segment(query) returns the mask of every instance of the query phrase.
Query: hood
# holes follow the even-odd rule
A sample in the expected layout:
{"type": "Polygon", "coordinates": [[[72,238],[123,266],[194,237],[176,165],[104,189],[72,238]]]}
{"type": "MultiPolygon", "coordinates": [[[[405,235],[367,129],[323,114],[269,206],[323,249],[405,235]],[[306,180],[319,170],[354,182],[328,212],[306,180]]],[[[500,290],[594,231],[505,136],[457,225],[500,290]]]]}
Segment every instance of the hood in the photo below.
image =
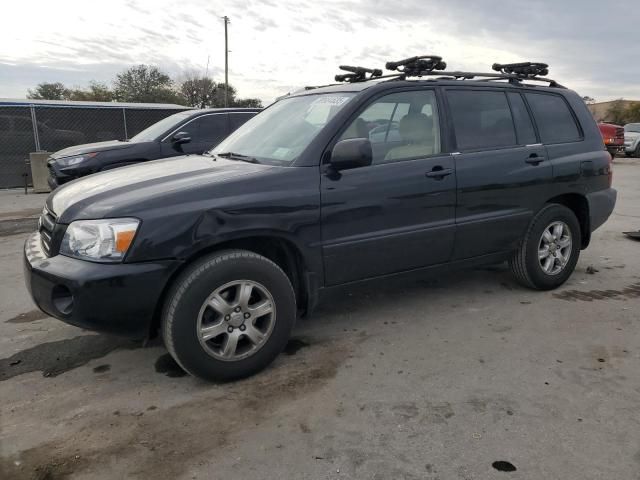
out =
{"type": "Polygon", "coordinates": [[[158,197],[167,197],[187,191],[192,192],[202,186],[209,187],[226,181],[230,179],[264,172],[276,168],[270,166],[208,157],[199,155],[189,155],[153,161],[106,171],[78,179],[55,190],[47,199],[47,206],[58,218],[60,223],[68,223],[79,218],[90,219],[131,214],[136,208],[143,209],[145,204],[157,203],[158,197]]]}
{"type": "Polygon", "coordinates": [[[110,141],[106,141],[86,144],[69,147],[58,151],[54,153],[50,156],[51,159],[55,159],[72,156],[80,155],[94,152],[98,152],[110,150],[129,148],[133,146],[133,144],[128,142],[124,142],[117,140],[110,141]]]}
{"type": "Polygon", "coordinates": [[[625,139],[628,140],[633,140],[639,137],[640,137],[640,132],[634,132],[630,131],[632,132],[625,132],[624,135],[625,139]]]}

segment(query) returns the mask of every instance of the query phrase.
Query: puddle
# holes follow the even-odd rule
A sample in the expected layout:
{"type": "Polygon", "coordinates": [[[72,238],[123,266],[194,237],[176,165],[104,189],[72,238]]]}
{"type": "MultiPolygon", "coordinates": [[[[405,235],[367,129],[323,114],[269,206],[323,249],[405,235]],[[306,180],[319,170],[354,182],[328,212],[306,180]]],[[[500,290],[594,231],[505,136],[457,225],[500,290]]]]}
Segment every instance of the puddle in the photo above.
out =
{"type": "Polygon", "coordinates": [[[509,462],[505,461],[496,461],[492,463],[492,467],[497,470],[503,472],[513,472],[517,470],[515,466],[509,462]]]}
{"type": "Polygon", "coordinates": [[[178,364],[169,353],[167,353],[162,355],[156,360],[155,364],[155,368],[156,372],[165,374],[169,377],[173,378],[182,377],[188,375],[178,364]]]}
{"type": "Polygon", "coordinates": [[[301,349],[310,345],[306,342],[297,338],[291,338],[285,347],[284,352],[287,355],[294,355],[301,349]]]}
{"type": "Polygon", "coordinates": [[[16,353],[10,357],[0,359],[0,381],[7,380],[16,376],[36,371],[42,371],[43,377],[54,377],[60,374],[87,364],[89,361],[100,358],[117,349],[132,349],[141,348],[141,344],[127,339],[102,335],[86,335],[58,341],[40,344],[16,353]]]}
{"type": "Polygon", "coordinates": [[[554,293],[553,297],[564,300],[571,301],[575,301],[579,300],[584,301],[588,301],[601,300],[615,298],[635,298],[640,297],[640,283],[634,283],[620,290],[595,290],[585,291],[571,290],[559,293],[554,293]]]}
{"type": "Polygon", "coordinates": [[[5,321],[5,323],[14,323],[18,324],[23,323],[27,323],[43,319],[49,316],[41,311],[36,309],[26,313],[22,313],[5,321]]]}

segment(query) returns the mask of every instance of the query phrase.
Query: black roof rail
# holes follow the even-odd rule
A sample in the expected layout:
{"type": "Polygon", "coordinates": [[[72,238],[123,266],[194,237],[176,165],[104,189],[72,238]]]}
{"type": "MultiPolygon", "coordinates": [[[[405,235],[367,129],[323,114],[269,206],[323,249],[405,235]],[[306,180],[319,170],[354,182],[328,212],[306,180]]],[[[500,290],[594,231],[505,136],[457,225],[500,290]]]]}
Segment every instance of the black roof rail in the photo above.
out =
{"type": "Polygon", "coordinates": [[[335,81],[340,82],[347,82],[351,83],[365,81],[370,80],[377,77],[381,77],[383,73],[381,69],[371,69],[358,66],[354,66],[342,65],[338,67],[342,70],[349,72],[345,74],[339,74],[335,76],[335,81]],[[367,78],[367,73],[369,75],[367,78]]]}

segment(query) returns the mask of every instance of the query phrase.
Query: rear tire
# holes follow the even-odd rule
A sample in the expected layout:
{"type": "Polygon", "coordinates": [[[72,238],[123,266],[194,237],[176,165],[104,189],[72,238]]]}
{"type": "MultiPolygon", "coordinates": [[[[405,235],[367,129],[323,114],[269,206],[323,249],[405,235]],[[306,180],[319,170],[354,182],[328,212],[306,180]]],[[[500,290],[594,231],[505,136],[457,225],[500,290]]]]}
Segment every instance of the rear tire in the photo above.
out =
{"type": "Polygon", "coordinates": [[[205,256],[192,264],[177,278],[169,292],[162,315],[162,334],[167,349],[179,365],[190,374],[206,380],[228,381],[245,377],[260,371],[272,362],[284,348],[289,338],[296,319],[296,303],[294,291],[286,274],[271,260],[249,251],[241,250],[226,250],[205,256]]]}
{"type": "Polygon", "coordinates": [[[558,204],[549,204],[541,209],[531,222],[518,250],[514,253],[509,261],[509,265],[513,274],[518,282],[527,287],[540,290],[549,290],[557,288],[567,280],[575,268],[579,257],[581,246],[581,234],[580,225],[576,216],[569,208],[558,204]]]}

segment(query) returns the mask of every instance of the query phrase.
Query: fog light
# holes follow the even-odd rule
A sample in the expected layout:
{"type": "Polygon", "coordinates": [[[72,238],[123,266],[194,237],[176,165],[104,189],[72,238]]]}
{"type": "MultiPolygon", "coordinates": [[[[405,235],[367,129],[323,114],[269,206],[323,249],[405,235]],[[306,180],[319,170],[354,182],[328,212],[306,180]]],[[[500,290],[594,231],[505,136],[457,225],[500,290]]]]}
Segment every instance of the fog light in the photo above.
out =
{"type": "Polygon", "coordinates": [[[73,296],[69,289],[65,286],[61,285],[56,285],[52,292],[52,303],[54,307],[59,312],[64,315],[69,315],[73,308],[73,296]]]}

